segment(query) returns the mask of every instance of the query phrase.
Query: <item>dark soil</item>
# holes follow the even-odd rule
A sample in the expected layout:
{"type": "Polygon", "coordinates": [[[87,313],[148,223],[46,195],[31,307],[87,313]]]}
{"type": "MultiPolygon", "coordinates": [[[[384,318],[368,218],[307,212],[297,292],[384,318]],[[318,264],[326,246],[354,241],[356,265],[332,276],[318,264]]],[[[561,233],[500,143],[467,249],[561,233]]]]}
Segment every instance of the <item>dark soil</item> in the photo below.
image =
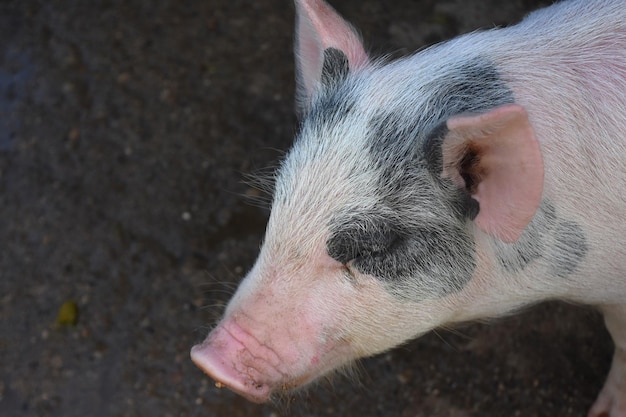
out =
{"type": "MultiPolygon", "coordinates": [[[[189,347],[203,339],[257,253],[268,211],[255,203],[260,194],[243,180],[275,164],[290,144],[294,130],[292,40],[294,10],[290,1],[203,0],[189,3],[172,0],[20,1],[0,2],[0,346],[0,416],[266,416],[374,416],[397,417],[440,416],[583,416],[601,387],[610,360],[612,345],[598,314],[589,309],[553,303],[493,323],[469,325],[450,331],[439,331],[389,353],[363,361],[360,379],[341,377],[317,385],[280,405],[255,405],[216,387],[189,359],[189,347]],[[57,318],[61,305],[77,305],[77,316],[57,318]]],[[[359,28],[374,54],[390,52],[397,56],[469,30],[511,23],[548,1],[436,0],[335,0],[334,6],[359,28]]]]}

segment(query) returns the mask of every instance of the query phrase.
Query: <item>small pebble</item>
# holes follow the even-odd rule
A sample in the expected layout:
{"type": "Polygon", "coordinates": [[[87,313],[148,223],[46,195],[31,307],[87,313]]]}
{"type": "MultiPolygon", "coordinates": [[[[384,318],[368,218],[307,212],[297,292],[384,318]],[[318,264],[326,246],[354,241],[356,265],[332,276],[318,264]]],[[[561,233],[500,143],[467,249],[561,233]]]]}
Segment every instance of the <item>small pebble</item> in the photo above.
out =
{"type": "Polygon", "coordinates": [[[73,301],[66,301],[60,306],[57,316],[56,323],[61,326],[75,326],[78,321],[78,308],[77,304],[73,301]]]}

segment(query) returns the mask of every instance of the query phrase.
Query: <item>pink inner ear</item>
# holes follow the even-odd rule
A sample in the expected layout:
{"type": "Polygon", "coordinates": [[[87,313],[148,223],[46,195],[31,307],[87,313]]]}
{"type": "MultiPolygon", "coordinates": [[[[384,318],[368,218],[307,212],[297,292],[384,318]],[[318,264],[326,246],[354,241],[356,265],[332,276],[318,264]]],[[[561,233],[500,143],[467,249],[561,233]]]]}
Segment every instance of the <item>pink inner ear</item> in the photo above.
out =
{"type": "MultiPolygon", "coordinates": [[[[472,196],[480,203],[480,210],[475,220],[479,228],[490,235],[508,243],[517,241],[525,228],[532,219],[541,201],[543,186],[544,167],[540,147],[528,118],[526,111],[520,105],[505,105],[482,115],[452,117],[448,120],[447,125],[456,148],[460,143],[477,150],[479,160],[477,164],[479,182],[472,196]]],[[[444,148],[444,164],[446,159],[444,148]]]]}
{"type": "Polygon", "coordinates": [[[330,6],[325,2],[321,0],[302,0],[297,2],[302,6],[302,11],[310,20],[320,42],[321,50],[329,48],[335,48],[341,50],[347,55],[351,68],[358,68],[370,61],[362,45],[361,41],[354,28],[348,23],[330,6]]]}
{"type": "Polygon", "coordinates": [[[322,0],[296,0],[296,5],[298,17],[297,40],[298,47],[297,56],[299,67],[306,96],[310,97],[315,86],[320,79],[323,62],[323,51],[328,48],[334,48],[342,51],[347,56],[349,64],[351,70],[363,67],[368,63],[369,59],[360,39],[353,27],[342,18],[335,10],[322,0]]]}

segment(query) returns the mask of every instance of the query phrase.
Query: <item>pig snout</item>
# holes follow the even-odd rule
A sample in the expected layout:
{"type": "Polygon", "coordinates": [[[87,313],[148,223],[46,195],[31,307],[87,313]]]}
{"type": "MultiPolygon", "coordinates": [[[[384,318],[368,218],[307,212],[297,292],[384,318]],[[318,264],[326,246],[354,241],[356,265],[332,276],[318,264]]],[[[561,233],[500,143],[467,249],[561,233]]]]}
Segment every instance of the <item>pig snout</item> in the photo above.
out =
{"type": "Polygon", "coordinates": [[[227,315],[203,342],[193,347],[191,351],[191,357],[194,363],[215,380],[217,387],[227,387],[251,401],[258,403],[267,402],[273,393],[291,390],[306,384],[320,375],[329,371],[350,356],[344,349],[346,344],[339,340],[330,340],[320,335],[324,332],[322,327],[303,320],[307,313],[298,313],[290,314],[290,325],[285,328],[275,327],[273,322],[261,313],[257,314],[235,312],[227,315]]]}
{"type": "Polygon", "coordinates": [[[191,357],[195,364],[216,381],[217,387],[226,386],[251,401],[259,403],[267,401],[273,389],[284,379],[284,375],[279,369],[279,359],[277,354],[271,349],[259,342],[249,333],[233,322],[224,322],[214,329],[204,342],[193,347],[191,353],[191,357]]]}

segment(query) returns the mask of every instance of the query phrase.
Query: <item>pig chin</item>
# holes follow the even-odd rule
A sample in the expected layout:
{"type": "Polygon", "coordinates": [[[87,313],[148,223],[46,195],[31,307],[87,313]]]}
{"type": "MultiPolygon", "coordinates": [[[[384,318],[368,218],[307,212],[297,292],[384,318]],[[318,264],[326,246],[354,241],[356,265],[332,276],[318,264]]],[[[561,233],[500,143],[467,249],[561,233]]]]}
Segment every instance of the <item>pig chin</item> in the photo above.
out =
{"type": "Polygon", "coordinates": [[[209,335],[204,342],[193,347],[191,351],[191,357],[195,364],[216,381],[216,386],[228,388],[249,400],[258,403],[267,402],[276,391],[288,391],[303,386],[340,365],[350,360],[349,348],[347,343],[340,341],[323,343],[316,348],[302,349],[302,345],[295,340],[291,343],[279,342],[280,346],[269,346],[269,343],[263,343],[231,318],[226,318],[209,335]]]}

